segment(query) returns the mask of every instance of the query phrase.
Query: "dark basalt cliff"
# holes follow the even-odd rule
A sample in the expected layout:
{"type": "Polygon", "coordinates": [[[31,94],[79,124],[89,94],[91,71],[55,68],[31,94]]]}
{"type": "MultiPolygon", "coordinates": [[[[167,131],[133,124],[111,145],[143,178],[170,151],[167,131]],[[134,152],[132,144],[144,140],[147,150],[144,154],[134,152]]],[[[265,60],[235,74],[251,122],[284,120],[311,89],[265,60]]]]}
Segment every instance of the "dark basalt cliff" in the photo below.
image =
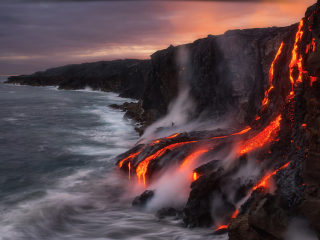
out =
{"type": "Polygon", "coordinates": [[[36,86],[59,86],[59,89],[72,90],[82,89],[89,87],[95,90],[99,90],[108,92],[111,91],[120,93],[120,96],[139,99],[141,98],[144,91],[147,79],[147,70],[150,64],[148,60],[137,60],[127,59],[125,60],[105,61],[93,63],[87,63],[70,65],[49,69],[43,72],[37,72],[33,74],[9,77],[7,83],[36,86]]]}
{"type": "Polygon", "coordinates": [[[286,38],[291,39],[297,26],[297,24],[290,27],[282,28],[277,27],[261,29],[236,30],[228,31],[224,35],[215,36],[210,35],[206,38],[197,40],[193,43],[175,47],[171,46],[167,49],[158,51],[151,56],[151,60],[121,60],[73,65],[49,69],[43,72],[37,72],[31,75],[25,75],[9,77],[7,83],[13,83],[36,86],[56,85],[61,89],[71,90],[82,89],[88,86],[95,90],[119,92],[120,96],[143,99],[143,110],[152,110],[155,119],[162,115],[166,114],[167,108],[170,102],[177,97],[179,83],[182,74],[190,85],[191,89],[190,93],[196,103],[195,115],[205,111],[209,117],[221,116],[232,109],[238,114],[237,119],[239,123],[250,123],[256,114],[263,98],[263,93],[267,89],[269,69],[282,40],[286,38]],[[183,70],[177,63],[180,48],[187,52],[189,59],[188,66],[183,70]]]}

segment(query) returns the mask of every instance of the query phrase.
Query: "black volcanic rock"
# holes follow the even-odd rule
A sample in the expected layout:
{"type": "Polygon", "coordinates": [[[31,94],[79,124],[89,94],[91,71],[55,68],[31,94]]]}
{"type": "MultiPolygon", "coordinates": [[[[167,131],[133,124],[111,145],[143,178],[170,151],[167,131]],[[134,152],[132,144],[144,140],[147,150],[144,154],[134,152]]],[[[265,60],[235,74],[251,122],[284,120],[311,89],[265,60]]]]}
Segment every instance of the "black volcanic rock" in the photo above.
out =
{"type": "Polygon", "coordinates": [[[180,210],[178,210],[174,208],[170,207],[171,208],[163,208],[157,211],[156,214],[155,214],[157,218],[162,219],[166,218],[167,217],[176,217],[174,218],[178,219],[182,218],[182,211],[180,210]]]}
{"type": "Polygon", "coordinates": [[[150,60],[135,60],[127,59],[125,60],[106,61],[90,63],[77,64],[54,68],[49,69],[43,72],[37,72],[33,74],[9,77],[7,83],[17,83],[22,85],[43,86],[59,86],[59,89],[71,90],[82,89],[89,87],[94,90],[99,90],[108,92],[111,91],[120,93],[120,96],[134,98],[138,99],[142,97],[146,85],[148,69],[150,64],[150,60]]]}
{"type": "Polygon", "coordinates": [[[152,199],[155,193],[155,190],[147,190],[144,192],[139,196],[135,197],[135,198],[132,203],[132,206],[136,208],[141,209],[145,207],[148,202],[152,199]]]}

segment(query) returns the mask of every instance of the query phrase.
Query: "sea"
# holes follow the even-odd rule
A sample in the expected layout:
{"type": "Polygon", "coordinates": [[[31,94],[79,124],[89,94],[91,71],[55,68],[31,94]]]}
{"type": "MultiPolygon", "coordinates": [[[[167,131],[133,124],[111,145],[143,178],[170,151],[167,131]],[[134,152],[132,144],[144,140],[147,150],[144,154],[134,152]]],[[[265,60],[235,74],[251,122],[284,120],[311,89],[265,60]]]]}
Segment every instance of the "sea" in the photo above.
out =
{"type": "MultiPolygon", "coordinates": [[[[191,239],[227,239],[227,235],[213,236],[213,229],[189,229],[183,226],[181,221],[174,218],[158,219],[152,211],[145,212],[133,209],[131,205],[134,195],[126,194],[128,186],[128,178],[119,173],[116,167],[115,157],[133,147],[139,141],[139,136],[131,123],[123,119],[124,112],[107,107],[111,104],[121,104],[127,101],[136,101],[132,99],[119,98],[117,94],[95,91],[88,89],[76,91],[59,90],[55,87],[38,87],[3,84],[7,77],[0,77],[0,240],[69,240],[88,239],[92,240],[113,239],[191,239]]],[[[136,194],[142,194],[142,190],[136,194]]]]}

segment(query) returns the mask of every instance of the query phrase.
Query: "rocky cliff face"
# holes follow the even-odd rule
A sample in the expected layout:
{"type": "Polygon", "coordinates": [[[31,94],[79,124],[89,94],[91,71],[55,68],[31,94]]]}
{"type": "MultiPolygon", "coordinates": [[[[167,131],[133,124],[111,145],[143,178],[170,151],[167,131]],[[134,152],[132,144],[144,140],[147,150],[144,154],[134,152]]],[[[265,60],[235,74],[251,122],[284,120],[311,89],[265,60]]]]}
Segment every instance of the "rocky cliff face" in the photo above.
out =
{"type": "Polygon", "coordinates": [[[317,233],[319,240],[320,238],[320,226],[319,222],[320,214],[320,85],[319,81],[320,73],[320,50],[319,46],[320,42],[320,3],[318,0],[318,3],[308,9],[306,16],[309,16],[308,23],[308,28],[305,29],[308,33],[303,40],[302,44],[306,47],[313,45],[315,48],[313,52],[305,56],[304,61],[306,65],[305,65],[309,75],[314,77],[312,80],[312,85],[306,92],[304,96],[307,102],[307,113],[305,117],[306,128],[307,130],[306,134],[308,139],[309,144],[308,155],[304,163],[304,167],[302,175],[306,186],[300,210],[310,221],[317,233]]]}

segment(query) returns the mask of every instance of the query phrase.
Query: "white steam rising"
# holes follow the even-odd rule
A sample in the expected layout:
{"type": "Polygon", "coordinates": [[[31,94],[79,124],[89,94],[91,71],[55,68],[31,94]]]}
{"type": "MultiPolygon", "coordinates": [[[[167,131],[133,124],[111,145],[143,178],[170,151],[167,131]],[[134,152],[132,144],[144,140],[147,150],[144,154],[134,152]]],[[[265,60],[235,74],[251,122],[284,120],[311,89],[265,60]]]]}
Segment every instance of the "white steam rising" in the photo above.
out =
{"type": "Polygon", "coordinates": [[[286,233],[285,234],[285,240],[316,240],[318,239],[314,230],[309,226],[307,221],[306,220],[298,219],[299,218],[292,220],[286,233]]]}

